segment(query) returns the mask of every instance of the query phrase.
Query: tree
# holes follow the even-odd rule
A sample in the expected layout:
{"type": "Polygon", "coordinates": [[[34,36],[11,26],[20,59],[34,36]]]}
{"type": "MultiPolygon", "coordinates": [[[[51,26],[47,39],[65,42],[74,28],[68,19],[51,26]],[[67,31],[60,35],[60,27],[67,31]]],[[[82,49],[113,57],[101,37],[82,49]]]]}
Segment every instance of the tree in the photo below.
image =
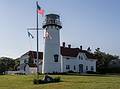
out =
{"type": "Polygon", "coordinates": [[[0,72],[2,73],[6,71],[14,70],[14,67],[15,63],[14,59],[6,57],[1,57],[0,60],[0,72]]]}
{"type": "Polygon", "coordinates": [[[100,70],[108,67],[108,63],[112,60],[120,58],[118,57],[120,56],[113,55],[100,51],[100,48],[98,48],[96,49],[95,50],[94,54],[96,58],[97,60],[98,58],[97,63],[97,70],[99,71],[100,70]]]}
{"type": "Polygon", "coordinates": [[[5,68],[4,62],[3,64],[0,60],[0,74],[4,74],[6,69],[5,68]]]}
{"type": "Polygon", "coordinates": [[[16,70],[17,71],[20,64],[19,58],[18,58],[14,60],[15,64],[14,66],[14,70],[16,70]]]}

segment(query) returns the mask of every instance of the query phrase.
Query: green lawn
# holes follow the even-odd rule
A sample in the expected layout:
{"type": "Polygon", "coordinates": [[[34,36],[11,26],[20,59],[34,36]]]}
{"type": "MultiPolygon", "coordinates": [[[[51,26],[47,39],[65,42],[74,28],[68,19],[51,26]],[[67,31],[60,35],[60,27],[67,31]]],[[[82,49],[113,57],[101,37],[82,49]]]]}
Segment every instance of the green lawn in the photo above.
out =
{"type": "MultiPolygon", "coordinates": [[[[101,75],[97,76],[99,75],[93,76],[86,76],[70,75],[55,75],[52,77],[59,76],[60,76],[62,80],[62,82],[56,83],[42,84],[38,85],[34,85],[32,81],[35,76],[33,75],[0,75],[0,89],[120,89],[120,76],[118,75],[101,75]]],[[[40,77],[42,78],[42,74],[40,77]]]]}

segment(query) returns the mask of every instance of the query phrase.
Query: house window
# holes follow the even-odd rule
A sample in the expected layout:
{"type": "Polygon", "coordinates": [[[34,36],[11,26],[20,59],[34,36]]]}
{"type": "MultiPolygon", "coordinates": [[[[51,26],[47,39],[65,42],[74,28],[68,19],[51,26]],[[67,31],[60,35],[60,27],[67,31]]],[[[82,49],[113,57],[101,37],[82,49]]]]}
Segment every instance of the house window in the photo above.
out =
{"type": "Polygon", "coordinates": [[[71,58],[66,58],[68,60],[71,58]]]}
{"type": "Polygon", "coordinates": [[[83,57],[81,56],[79,56],[79,59],[83,60],[83,57]]]}
{"type": "Polygon", "coordinates": [[[66,69],[70,69],[70,65],[66,65],[66,69]]]}
{"type": "Polygon", "coordinates": [[[26,60],[24,60],[24,63],[27,64],[29,62],[26,60]]]}
{"type": "Polygon", "coordinates": [[[94,68],[95,67],[91,66],[91,71],[95,70],[94,69],[94,68]]]}
{"type": "Polygon", "coordinates": [[[88,70],[88,66],[86,66],[86,70],[88,70]]]}
{"type": "Polygon", "coordinates": [[[74,64],[74,70],[76,70],[76,66],[74,64]]]}
{"type": "Polygon", "coordinates": [[[58,62],[58,59],[59,55],[55,54],[54,57],[54,62],[58,62]]]}

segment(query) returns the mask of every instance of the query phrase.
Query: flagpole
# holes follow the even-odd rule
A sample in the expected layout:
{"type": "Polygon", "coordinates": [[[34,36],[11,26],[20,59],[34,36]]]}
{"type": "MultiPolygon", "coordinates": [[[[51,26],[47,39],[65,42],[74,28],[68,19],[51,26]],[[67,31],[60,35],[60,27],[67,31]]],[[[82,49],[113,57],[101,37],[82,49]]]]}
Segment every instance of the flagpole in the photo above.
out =
{"type": "MultiPolygon", "coordinates": [[[[37,12],[38,8],[36,8],[37,20],[37,79],[39,79],[39,56],[38,58],[39,54],[38,51],[39,53],[39,39],[38,34],[39,36],[38,31],[38,10],[37,12]]],[[[36,1],[37,7],[38,5],[38,1],[36,1]]]]}

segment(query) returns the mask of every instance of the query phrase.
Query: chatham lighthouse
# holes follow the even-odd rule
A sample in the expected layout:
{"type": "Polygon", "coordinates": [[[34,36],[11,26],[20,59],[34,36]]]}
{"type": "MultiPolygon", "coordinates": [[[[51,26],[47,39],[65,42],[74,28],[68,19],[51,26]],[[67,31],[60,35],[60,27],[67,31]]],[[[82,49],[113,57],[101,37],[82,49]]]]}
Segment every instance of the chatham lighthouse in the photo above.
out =
{"type": "MultiPolygon", "coordinates": [[[[93,54],[88,50],[84,50],[82,46],[76,48],[72,48],[72,46],[70,43],[67,47],[65,42],[62,43],[62,45],[60,45],[60,30],[62,27],[60,19],[60,16],[56,14],[47,14],[43,23],[42,28],[45,32],[44,33],[45,37],[44,38],[44,51],[38,53],[39,65],[36,64],[37,54],[37,52],[31,50],[23,54],[20,58],[20,65],[19,67],[20,73],[30,74],[33,73],[37,73],[35,72],[39,71],[39,73],[56,73],[71,72],[86,73],[88,71],[92,71],[96,72],[96,61],[97,61],[93,54]],[[37,70],[38,68],[39,66],[39,70],[37,70]]],[[[66,35],[67,37],[67,34],[66,35]]]]}

